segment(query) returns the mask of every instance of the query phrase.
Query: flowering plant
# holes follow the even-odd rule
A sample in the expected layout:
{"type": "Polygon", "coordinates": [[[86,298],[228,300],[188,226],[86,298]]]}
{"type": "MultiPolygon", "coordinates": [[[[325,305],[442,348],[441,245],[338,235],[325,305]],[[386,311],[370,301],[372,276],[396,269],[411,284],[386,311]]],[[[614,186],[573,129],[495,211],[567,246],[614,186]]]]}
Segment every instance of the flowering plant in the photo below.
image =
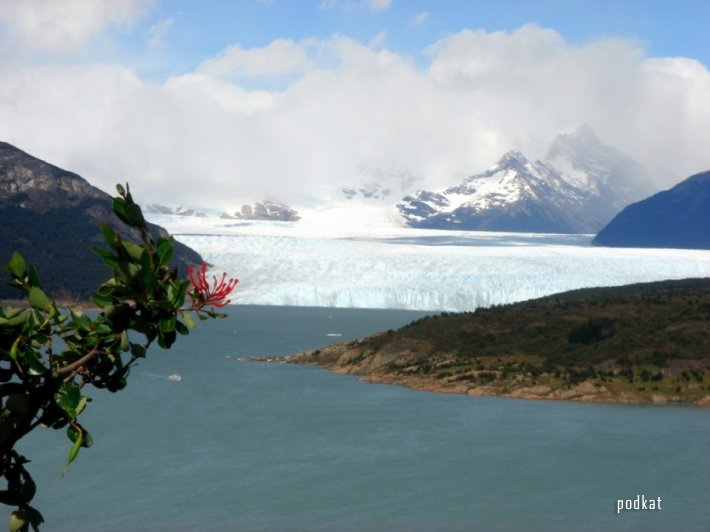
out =
{"type": "Polygon", "coordinates": [[[100,310],[94,317],[73,309],[61,310],[42,290],[37,270],[18,253],[14,253],[7,267],[13,285],[27,297],[27,306],[20,308],[0,308],[0,477],[5,483],[5,488],[0,487],[0,502],[16,507],[10,518],[10,530],[38,530],[43,516],[30,504],[37,488],[25,466],[29,461],[14,449],[19,440],[38,427],[64,428],[71,445],[65,468],[75,459],[81,449],[92,446],[93,437],[77,419],[92,399],[82,393],[87,385],[116,392],[126,387],[130,369],[140,360],[155,341],[163,348],[171,348],[178,334],[186,335],[194,324],[189,313],[193,311],[202,319],[225,317],[207,306],[222,307],[230,302],[227,298],[237,284],[237,279],[228,279],[226,272],[210,286],[206,278],[207,264],[188,272],[189,279],[182,279],[170,263],[173,253],[173,238],[152,239],[140,208],[133,200],[129,189],[118,185],[119,196],[113,199],[113,211],[120,220],[140,236],[140,242],[129,241],[107,224],[101,227],[108,248],[93,249],[111,269],[112,277],[100,286],[91,300],[100,310]],[[186,306],[185,299],[188,294],[192,301],[186,306]]]}
{"type": "Polygon", "coordinates": [[[191,296],[193,303],[191,310],[198,310],[207,305],[211,305],[217,307],[223,307],[231,302],[227,297],[238,284],[238,279],[227,278],[227,272],[223,273],[220,279],[213,275],[211,288],[208,282],[206,273],[208,265],[205,262],[196,272],[191,265],[188,269],[188,276],[190,280],[192,288],[189,294],[191,296]]]}

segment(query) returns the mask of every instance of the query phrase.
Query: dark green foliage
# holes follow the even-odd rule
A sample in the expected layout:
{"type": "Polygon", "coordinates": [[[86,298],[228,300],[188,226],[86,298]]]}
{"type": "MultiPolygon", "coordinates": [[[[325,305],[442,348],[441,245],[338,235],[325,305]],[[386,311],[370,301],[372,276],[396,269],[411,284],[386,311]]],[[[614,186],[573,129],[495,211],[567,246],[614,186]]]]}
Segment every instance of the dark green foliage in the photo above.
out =
{"type": "Polygon", "coordinates": [[[590,344],[600,341],[613,335],[614,333],[614,326],[612,320],[605,318],[596,318],[589,320],[584,324],[572,330],[568,336],[568,341],[572,343],[590,344]]]}
{"type": "Polygon", "coordinates": [[[653,391],[667,398],[674,395],[694,401],[701,399],[705,372],[710,366],[710,279],[689,279],[606,288],[579,290],[526,302],[463,313],[443,314],[420,319],[398,330],[360,341],[363,354],[358,363],[381,352],[388,353],[390,361],[385,368],[375,368],[372,372],[387,372],[390,376],[415,374],[439,379],[443,384],[472,382],[505,388],[543,383],[552,389],[588,382],[605,387],[608,393],[626,394],[630,383],[655,383],[653,391]]]}
{"type": "MultiPolygon", "coordinates": [[[[61,310],[45,293],[36,269],[19,253],[12,254],[7,267],[11,288],[26,299],[27,306],[18,308],[0,308],[0,475],[7,484],[0,492],[0,502],[17,507],[11,518],[11,530],[38,529],[43,517],[30,505],[37,488],[25,467],[28,460],[14,449],[19,440],[37,427],[47,427],[65,430],[70,444],[65,470],[82,449],[92,446],[93,437],[77,419],[91,400],[83,391],[90,385],[116,392],[126,387],[131,367],[144,356],[154,341],[164,348],[170,348],[179,334],[188,334],[192,321],[189,312],[194,311],[202,318],[223,316],[213,309],[205,310],[203,302],[220,303],[213,295],[180,278],[177,269],[170,265],[174,242],[169,238],[154,238],[129,190],[119,186],[119,196],[112,201],[115,214],[139,237],[137,242],[124,239],[125,230],[119,231],[105,224],[101,231],[107,247],[94,250],[98,259],[110,268],[91,300],[101,310],[93,317],[73,309],[61,310]],[[55,339],[61,339],[62,350],[54,350],[55,339]],[[191,304],[185,305],[186,297],[190,298],[191,304]]],[[[87,233],[87,242],[94,242],[87,233]]]]}

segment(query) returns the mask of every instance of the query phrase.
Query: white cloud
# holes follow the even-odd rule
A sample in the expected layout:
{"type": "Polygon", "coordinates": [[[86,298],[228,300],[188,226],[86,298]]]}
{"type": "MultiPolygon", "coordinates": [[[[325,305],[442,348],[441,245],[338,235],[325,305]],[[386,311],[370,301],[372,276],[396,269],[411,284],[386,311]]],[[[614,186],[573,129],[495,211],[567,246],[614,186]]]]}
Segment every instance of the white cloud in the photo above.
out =
{"type": "Polygon", "coordinates": [[[410,27],[416,27],[420,26],[429,18],[430,14],[430,13],[426,11],[422,11],[412,18],[409,23],[410,27]]]}
{"type": "Polygon", "coordinates": [[[309,67],[310,63],[303,46],[286,39],[278,39],[263,47],[259,48],[244,49],[241,45],[235,44],[221,51],[217,57],[202,61],[197,70],[201,73],[219,77],[234,77],[275,76],[286,75],[305,70],[309,67]]]}
{"type": "Polygon", "coordinates": [[[554,31],[528,25],[514,32],[463,31],[436,42],[428,50],[429,66],[421,69],[410,58],[343,37],[297,42],[279,40],[259,49],[230,48],[200,66],[200,70],[158,83],[142,80],[131,70],[120,66],[16,67],[0,63],[0,138],[84,176],[110,192],[115,182],[128,180],[139,199],[148,202],[177,202],[190,205],[235,208],[246,202],[270,197],[292,201],[387,176],[420,177],[420,186],[441,186],[482,170],[514,147],[541,157],[553,136],[588,122],[605,141],[648,165],[666,187],[693,173],[710,168],[706,131],[710,130],[710,73],[704,65],[687,58],[648,58],[635,42],[610,38],[578,46],[569,45],[554,31]],[[279,91],[253,88],[257,76],[290,74],[290,78],[279,91]],[[251,76],[249,85],[234,79],[251,76]]]}
{"type": "Polygon", "coordinates": [[[172,17],[161,20],[150,27],[147,33],[149,38],[148,43],[149,49],[158,50],[165,48],[165,38],[170,28],[174,24],[174,20],[172,17]]]}
{"type": "Polygon", "coordinates": [[[19,47],[26,50],[58,53],[73,52],[81,49],[92,38],[108,25],[128,25],[143,15],[155,0],[113,0],[107,1],[85,0],[3,0],[0,6],[0,21],[12,41],[14,47],[19,47]]]}

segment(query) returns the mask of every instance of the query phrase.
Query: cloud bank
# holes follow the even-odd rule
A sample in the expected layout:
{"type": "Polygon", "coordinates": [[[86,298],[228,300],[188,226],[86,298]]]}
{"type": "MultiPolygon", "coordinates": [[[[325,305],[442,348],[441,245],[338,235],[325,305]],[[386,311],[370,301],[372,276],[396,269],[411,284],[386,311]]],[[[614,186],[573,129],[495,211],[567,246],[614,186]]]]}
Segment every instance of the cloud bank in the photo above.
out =
{"type": "MultiPolygon", "coordinates": [[[[494,163],[508,149],[519,149],[534,157],[542,157],[554,136],[587,122],[605,142],[631,155],[650,168],[660,188],[670,186],[692,173],[710,168],[707,133],[710,129],[710,71],[699,62],[685,58],[648,58],[637,42],[610,37],[574,47],[554,31],[529,24],[513,32],[461,31],[431,44],[418,58],[409,57],[337,35],[325,39],[277,40],[257,49],[235,43],[203,62],[191,72],[158,82],[144,80],[128,67],[115,64],[16,64],[0,61],[0,138],[79,174],[109,192],[117,181],[129,181],[140,200],[234,210],[243,203],[268,197],[298,203],[337,192],[339,188],[378,180],[405,181],[419,188],[449,185],[494,163]]],[[[102,15],[101,21],[126,20],[140,2],[125,2],[123,15],[102,15]]]]}
{"type": "Polygon", "coordinates": [[[107,1],[85,0],[1,0],[0,5],[0,20],[13,47],[38,52],[74,52],[83,48],[90,39],[96,36],[106,27],[112,25],[129,25],[144,14],[154,2],[150,0],[113,0],[107,1]]]}

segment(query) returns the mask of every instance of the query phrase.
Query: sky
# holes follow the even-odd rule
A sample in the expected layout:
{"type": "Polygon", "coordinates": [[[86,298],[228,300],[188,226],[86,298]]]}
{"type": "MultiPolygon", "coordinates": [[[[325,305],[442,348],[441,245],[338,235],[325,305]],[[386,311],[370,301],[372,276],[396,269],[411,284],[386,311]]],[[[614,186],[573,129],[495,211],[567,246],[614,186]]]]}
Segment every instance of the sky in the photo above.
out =
{"type": "Polygon", "coordinates": [[[0,139],[81,176],[110,193],[117,182],[129,182],[138,202],[174,204],[233,211],[243,204],[268,199],[304,205],[338,197],[340,188],[380,182],[398,192],[449,186],[494,164],[509,149],[521,150],[530,158],[543,158],[554,137],[588,123],[604,143],[632,156],[647,167],[658,190],[710,167],[710,4],[704,0],[497,0],[238,0],[0,0],[0,139]]]}

